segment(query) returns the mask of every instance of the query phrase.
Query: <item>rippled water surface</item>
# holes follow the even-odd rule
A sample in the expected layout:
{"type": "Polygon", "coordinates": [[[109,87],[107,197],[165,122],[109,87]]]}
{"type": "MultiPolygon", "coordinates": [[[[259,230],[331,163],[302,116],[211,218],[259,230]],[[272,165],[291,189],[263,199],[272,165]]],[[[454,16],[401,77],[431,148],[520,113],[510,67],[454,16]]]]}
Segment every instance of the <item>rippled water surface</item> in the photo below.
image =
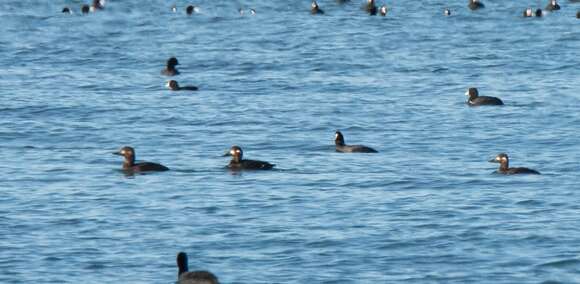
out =
{"type": "Polygon", "coordinates": [[[340,6],[331,0],[318,1],[327,14],[320,16],[309,15],[309,1],[194,1],[202,10],[189,18],[184,12],[186,1],[176,1],[178,13],[171,13],[172,1],[107,1],[106,11],[80,16],[80,1],[0,1],[0,161],[0,283],[174,283],[176,276],[175,256],[179,250],[189,253],[191,269],[209,269],[227,283],[580,283],[580,55],[580,21],[574,17],[580,5],[562,0],[562,10],[539,19],[520,16],[526,7],[545,7],[544,1],[485,1],[486,10],[470,12],[465,1],[387,1],[391,9],[387,17],[369,17],[361,11],[362,0],[340,6]],[[126,144],[135,147],[139,159],[159,162],[173,169],[168,172],[126,177],[120,170],[121,158],[110,154],[126,144]],[[275,171],[232,173],[223,168],[229,161],[221,155],[234,143],[243,147],[246,157],[276,163],[275,171]],[[174,78],[184,85],[198,85],[200,92],[169,92],[159,71],[170,56],[179,58],[181,75],[174,78]],[[486,162],[502,151],[510,155],[512,164],[541,170],[541,176],[503,176],[492,173],[498,165],[486,162]],[[482,94],[500,97],[507,104],[503,107],[467,108],[464,93],[472,85],[482,94]],[[379,154],[341,154],[334,151],[333,140],[336,129],[342,130],[348,143],[375,147],[379,154]],[[257,9],[257,16],[237,14],[240,7],[257,9]],[[59,13],[66,4],[77,13],[70,16],[59,13]],[[452,8],[452,17],[443,17],[444,7],[452,8]]]}

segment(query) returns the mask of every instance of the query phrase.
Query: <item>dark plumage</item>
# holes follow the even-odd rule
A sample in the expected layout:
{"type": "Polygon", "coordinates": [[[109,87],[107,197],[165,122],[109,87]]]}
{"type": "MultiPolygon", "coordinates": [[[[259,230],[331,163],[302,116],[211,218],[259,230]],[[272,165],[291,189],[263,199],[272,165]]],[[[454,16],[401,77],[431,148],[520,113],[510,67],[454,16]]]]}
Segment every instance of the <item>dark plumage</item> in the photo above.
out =
{"type": "Polygon", "coordinates": [[[545,10],[550,11],[560,10],[561,8],[559,4],[558,4],[556,0],[550,0],[550,1],[546,7],[545,6],[545,10]]]}
{"type": "Polygon", "coordinates": [[[178,82],[174,80],[169,80],[166,85],[170,90],[175,91],[197,91],[198,89],[198,87],[194,86],[182,86],[184,87],[179,86],[178,82]]]}
{"type": "Polygon", "coordinates": [[[311,14],[315,15],[316,14],[324,14],[324,11],[321,9],[320,8],[316,1],[313,1],[311,5],[311,14]]]}
{"type": "Polygon", "coordinates": [[[212,273],[208,271],[196,271],[188,272],[188,259],[187,254],[183,252],[179,252],[177,256],[178,276],[178,284],[219,284],[218,278],[212,273]]]}
{"type": "Polygon", "coordinates": [[[65,7],[62,9],[62,13],[69,14],[73,13],[72,12],[69,7],[65,7]]]}
{"type": "Polygon", "coordinates": [[[93,0],[92,4],[92,8],[96,11],[96,10],[100,10],[104,9],[104,7],[101,2],[100,0],[93,0]]]}
{"type": "Polygon", "coordinates": [[[227,167],[232,170],[268,170],[272,169],[275,165],[267,162],[256,160],[251,160],[243,159],[243,153],[242,149],[238,146],[232,146],[230,150],[223,156],[232,156],[231,160],[227,167]]]}
{"type": "Polygon", "coordinates": [[[580,19],[580,11],[577,11],[576,16],[576,18],[580,19]]]}
{"type": "Polygon", "coordinates": [[[469,88],[465,95],[468,96],[467,104],[470,106],[474,106],[495,105],[503,105],[503,103],[499,98],[487,96],[479,96],[478,90],[475,88],[469,88]]]}
{"type": "Polygon", "coordinates": [[[337,152],[348,153],[379,153],[376,150],[366,146],[362,145],[346,145],[345,142],[343,134],[339,131],[336,131],[335,136],[335,142],[336,150],[337,152]]]}
{"type": "Polygon", "coordinates": [[[378,10],[377,6],[375,5],[375,1],[373,0],[367,0],[367,2],[365,6],[364,5],[364,10],[371,15],[376,15],[378,10]]]}
{"type": "Polygon", "coordinates": [[[499,153],[495,158],[490,160],[489,162],[499,163],[500,164],[499,168],[497,172],[501,174],[511,175],[514,174],[539,174],[541,173],[535,170],[523,167],[510,168],[509,165],[509,160],[508,155],[504,153],[499,153]]]}
{"type": "Polygon", "coordinates": [[[162,75],[171,76],[179,75],[180,74],[176,67],[179,63],[177,59],[174,57],[172,57],[168,59],[166,64],[166,68],[161,71],[161,73],[162,75]]]}
{"type": "Polygon", "coordinates": [[[191,5],[190,5],[186,7],[186,13],[187,15],[191,15],[195,12],[199,12],[198,11],[199,8],[195,6],[191,5]]]}
{"type": "Polygon", "coordinates": [[[126,146],[117,151],[112,154],[122,156],[125,158],[123,165],[123,171],[134,172],[159,171],[166,171],[170,169],[160,164],[149,162],[145,162],[135,163],[136,156],[133,147],[126,146]]]}
{"type": "Polygon", "coordinates": [[[469,4],[468,5],[469,9],[473,10],[482,9],[480,8],[485,8],[485,5],[478,0],[469,0],[469,4]]]}
{"type": "Polygon", "coordinates": [[[535,12],[535,16],[538,17],[542,17],[543,13],[541,9],[538,8],[535,12]]]}
{"type": "Polygon", "coordinates": [[[81,6],[81,10],[82,14],[88,14],[90,11],[90,6],[86,4],[85,4],[81,6]]]}

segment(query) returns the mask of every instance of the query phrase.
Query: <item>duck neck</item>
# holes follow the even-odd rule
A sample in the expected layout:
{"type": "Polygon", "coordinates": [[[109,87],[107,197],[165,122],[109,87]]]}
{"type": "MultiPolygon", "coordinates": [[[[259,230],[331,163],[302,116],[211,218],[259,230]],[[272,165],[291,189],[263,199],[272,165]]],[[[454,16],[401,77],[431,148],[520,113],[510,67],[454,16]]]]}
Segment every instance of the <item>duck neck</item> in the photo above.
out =
{"type": "Polygon", "coordinates": [[[502,172],[508,171],[509,167],[509,161],[504,161],[500,163],[499,171],[500,170],[502,172]]]}
{"type": "Polygon", "coordinates": [[[135,162],[135,157],[133,156],[128,156],[130,157],[126,157],[124,162],[123,164],[123,168],[130,168],[134,166],[135,162]]]}

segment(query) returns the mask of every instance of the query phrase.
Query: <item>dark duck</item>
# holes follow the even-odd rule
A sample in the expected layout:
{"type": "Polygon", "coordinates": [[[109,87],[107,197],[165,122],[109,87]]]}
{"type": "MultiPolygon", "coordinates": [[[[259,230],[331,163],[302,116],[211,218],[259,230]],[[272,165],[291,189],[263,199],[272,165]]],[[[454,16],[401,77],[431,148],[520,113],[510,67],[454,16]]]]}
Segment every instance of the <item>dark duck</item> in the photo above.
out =
{"type": "Polygon", "coordinates": [[[377,153],[379,152],[374,149],[363,145],[346,145],[345,142],[343,134],[339,131],[336,131],[335,136],[335,142],[336,150],[337,152],[348,153],[377,153]]]}
{"type": "Polygon", "coordinates": [[[174,57],[172,57],[168,59],[166,64],[166,68],[161,71],[161,73],[162,75],[171,76],[179,75],[180,74],[176,67],[179,63],[177,59],[174,57]]]}
{"type": "Polygon", "coordinates": [[[371,15],[376,15],[378,10],[377,6],[375,5],[375,1],[373,0],[367,0],[367,2],[364,7],[364,10],[371,15]]]}
{"type": "Polygon", "coordinates": [[[538,171],[531,169],[523,167],[518,167],[510,168],[509,165],[509,160],[508,155],[504,153],[499,153],[495,158],[490,160],[489,162],[499,163],[500,165],[498,170],[497,173],[508,175],[517,174],[534,174],[539,175],[540,173],[538,171]]]}
{"type": "Polygon", "coordinates": [[[556,0],[550,0],[550,1],[546,7],[545,6],[545,10],[550,11],[560,10],[561,8],[559,4],[558,4],[556,0]]]}
{"type": "Polygon", "coordinates": [[[122,156],[124,157],[123,170],[130,172],[136,172],[159,171],[166,171],[170,169],[160,164],[149,162],[144,162],[136,163],[135,160],[136,158],[135,151],[132,147],[126,146],[117,151],[112,154],[122,156]]]}
{"type": "Polygon", "coordinates": [[[238,146],[232,146],[230,150],[223,156],[231,156],[232,158],[230,162],[227,167],[232,170],[268,170],[272,169],[275,165],[267,162],[256,160],[251,160],[243,159],[243,153],[242,149],[238,146]]]}
{"type": "Polygon", "coordinates": [[[166,85],[170,90],[175,91],[197,91],[198,89],[198,87],[194,86],[180,86],[177,81],[173,80],[169,80],[166,85]]]}
{"type": "Polygon", "coordinates": [[[483,8],[485,8],[485,5],[478,0],[469,0],[469,4],[468,5],[469,9],[473,10],[477,10],[483,8]]]}
{"type": "Polygon", "coordinates": [[[196,271],[188,272],[188,259],[187,254],[183,252],[179,252],[177,256],[178,276],[178,284],[219,284],[218,278],[212,273],[208,271],[196,271]]]}
{"type": "Polygon", "coordinates": [[[467,104],[470,106],[476,106],[497,105],[503,105],[503,103],[499,98],[488,96],[479,96],[479,94],[477,88],[469,88],[465,95],[468,96],[467,104]]]}
{"type": "Polygon", "coordinates": [[[324,12],[319,6],[316,1],[313,1],[311,5],[311,14],[315,15],[318,14],[324,14],[324,12]]]}

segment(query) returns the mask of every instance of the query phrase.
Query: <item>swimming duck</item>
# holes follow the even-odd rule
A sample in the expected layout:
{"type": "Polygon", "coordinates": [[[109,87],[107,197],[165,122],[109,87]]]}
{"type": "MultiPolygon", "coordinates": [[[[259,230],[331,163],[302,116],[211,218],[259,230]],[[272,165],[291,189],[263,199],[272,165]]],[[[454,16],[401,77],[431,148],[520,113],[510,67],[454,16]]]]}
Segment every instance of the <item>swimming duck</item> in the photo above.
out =
{"type": "Polygon", "coordinates": [[[364,5],[364,10],[371,15],[376,15],[378,10],[374,0],[367,0],[367,2],[365,6],[364,5]]]}
{"type": "Polygon", "coordinates": [[[162,75],[171,76],[179,75],[180,74],[176,67],[179,63],[177,59],[174,57],[172,57],[168,59],[166,64],[166,68],[161,71],[161,73],[162,75]]]}
{"type": "Polygon", "coordinates": [[[321,9],[320,8],[316,1],[313,1],[311,5],[311,14],[324,14],[324,11],[321,9]]]}
{"type": "Polygon", "coordinates": [[[500,164],[499,168],[497,172],[501,174],[511,175],[512,174],[540,174],[538,171],[531,169],[523,167],[510,168],[509,165],[509,160],[508,155],[504,153],[499,153],[495,158],[490,160],[489,162],[499,163],[500,164]]]}
{"type": "Polygon", "coordinates": [[[546,7],[545,6],[545,10],[550,11],[560,10],[561,8],[559,4],[558,4],[556,0],[550,0],[550,1],[546,7]]]}
{"type": "Polygon", "coordinates": [[[471,10],[475,10],[483,8],[485,8],[485,5],[478,0],[469,0],[469,2],[468,6],[471,10]]]}
{"type": "Polygon", "coordinates": [[[363,145],[346,145],[345,142],[343,134],[339,131],[335,131],[335,142],[336,150],[337,152],[348,153],[377,153],[379,152],[374,149],[363,145]]]}
{"type": "Polygon", "coordinates": [[[479,94],[477,88],[469,88],[465,95],[468,96],[467,104],[470,106],[474,106],[495,105],[503,105],[503,103],[499,98],[487,96],[479,96],[479,94]]]}
{"type": "Polygon", "coordinates": [[[145,162],[135,163],[135,157],[136,159],[135,151],[132,147],[126,146],[117,151],[112,154],[122,156],[125,158],[123,165],[123,170],[131,172],[159,171],[166,171],[170,169],[160,164],[149,162],[145,162]]]}
{"type": "Polygon", "coordinates": [[[198,89],[198,87],[194,86],[182,86],[184,87],[179,86],[178,82],[174,80],[171,80],[167,82],[166,86],[173,91],[197,91],[198,89]]]}
{"type": "Polygon", "coordinates": [[[243,153],[242,149],[238,146],[234,146],[223,156],[231,156],[232,158],[230,162],[227,167],[232,170],[268,170],[272,169],[275,165],[267,162],[256,160],[251,160],[243,159],[243,153]]]}

